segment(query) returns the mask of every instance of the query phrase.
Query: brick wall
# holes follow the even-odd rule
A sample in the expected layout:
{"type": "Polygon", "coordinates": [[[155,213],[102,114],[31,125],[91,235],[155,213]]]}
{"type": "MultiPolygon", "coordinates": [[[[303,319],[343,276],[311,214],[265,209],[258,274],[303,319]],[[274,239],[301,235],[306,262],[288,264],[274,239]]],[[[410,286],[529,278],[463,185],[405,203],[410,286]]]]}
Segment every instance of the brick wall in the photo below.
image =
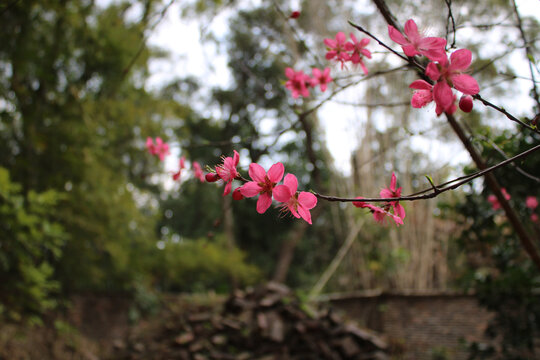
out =
{"type": "Polygon", "coordinates": [[[336,296],[328,298],[333,307],[344,311],[347,317],[357,321],[362,325],[385,335],[397,354],[401,353],[400,359],[413,360],[435,360],[434,353],[446,353],[446,359],[464,360],[468,357],[463,341],[479,341],[484,339],[483,334],[492,315],[478,305],[474,296],[459,294],[384,294],[365,296],[336,296]]]}

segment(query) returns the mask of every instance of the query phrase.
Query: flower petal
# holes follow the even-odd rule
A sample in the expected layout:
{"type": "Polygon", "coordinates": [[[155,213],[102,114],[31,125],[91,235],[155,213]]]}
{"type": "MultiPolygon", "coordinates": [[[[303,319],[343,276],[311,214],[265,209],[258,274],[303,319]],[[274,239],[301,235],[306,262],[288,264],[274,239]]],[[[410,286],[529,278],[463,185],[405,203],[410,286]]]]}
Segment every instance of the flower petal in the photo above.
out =
{"type": "Polygon", "coordinates": [[[258,200],[257,203],[256,209],[259,214],[262,214],[271,206],[272,202],[272,198],[268,193],[264,193],[260,195],[258,200]]]}
{"type": "Polygon", "coordinates": [[[298,182],[296,176],[292,174],[287,174],[284,179],[284,185],[288,187],[290,191],[290,192],[293,196],[296,192],[298,187],[298,182]]]}
{"type": "Polygon", "coordinates": [[[311,209],[315,207],[317,203],[317,198],[314,194],[307,192],[300,192],[299,196],[298,197],[298,202],[307,209],[311,209]]]}
{"type": "Polygon", "coordinates": [[[411,41],[420,37],[417,27],[416,23],[411,19],[410,19],[406,21],[404,28],[404,32],[405,34],[411,41]]]}
{"type": "Polygon", "coordinates": [[[390,25],[388,25],[388,32],[391,39],[395,42],[401,45],[405,45],[409,43],[407,40],[397,29],[390,25]]]}
{"type": "Polygon", "coordinates": [[[466,70],[470,66],[472,59],[472,54],[470,50],[466,49],[460,49],[453,52],[450,56],[450,63],[449,70],[466,70]]]}
{"type": "Polygon", "coordinates": [[[403,45],[402,48],[406,56],[411,57],[415,56],[415,55],[419,54],[419,53],[413,45],[403,45]]]}
{"type": "Polygon", "coordinates": [[[263,167],[256,163],[251,163],[249,167],[249,171],[248,171],[251,178],[252,179],[257,182],[265,182],[266,172],[263,167]]]}
{"type": "Polygon", "coordinates": [[[465,94],[470,95],[476,95],[479,91],[479,86],[476,80],[472,76],[464,74],[457,75],[451,76],[451,80],[455,88],[465,94]]]}
{"type": "Polygon", "coordinates": [[[454,99],[452,91],[449,85],[444,81],[439,81],[433,88],[433,97],[436,103],[440,105],[444,111],[450,107],[454,99]]]}
{"type": "Polygon", "coordinates": [[[268,171],[267,175],[269,180],[274,183],[276,183],[280,182],[283,177],[284,171],[284,165],[280,162],[277,163],[272,165],[268,171]]]}
{"type": "Polygon", "coordinates": [[[415,80],[408,86],[413,89],[430,90],[431,92],[433,85],[424,80],[415,80]]]}
{"type": "Polygon", "coordinates": [[[273,188],[272,194],[274,198],[275,199],[280,202],[287,203],[290,199],[293,194],[291,192],[288,186],[284,185],[279,185],[273,188]]]}
{"type": "Polygon", "coordinates": [[[426,68],[425,75],[432,79],[433,81],[437,81],[440,77],[441,75],[439,70],[436,64],[432,62],[430,62],[426,68]]]}
{"type": "Polygon", "coordinates": [[[258,183],[254,181],[251,181],[246,183],[241,187],[239,188],[242,195],[246,197],[251,197],[255,196],[260,193],[262,189],[258,184],[258,183]]]}
{"type": "Polygon", "coordinates": [[[312,223],[311,219],[311,215],[308,209],[305,208],[300,204],[297,209],[300,216],[303,219],[311,225],[312,223]]]}
{"type": "Polygon", "coordinates": [[[395,215],[396,215],[403,220],[405,217],[405,211],[402,205],[398,203],[394,206],[394,211],[395,215]]]}

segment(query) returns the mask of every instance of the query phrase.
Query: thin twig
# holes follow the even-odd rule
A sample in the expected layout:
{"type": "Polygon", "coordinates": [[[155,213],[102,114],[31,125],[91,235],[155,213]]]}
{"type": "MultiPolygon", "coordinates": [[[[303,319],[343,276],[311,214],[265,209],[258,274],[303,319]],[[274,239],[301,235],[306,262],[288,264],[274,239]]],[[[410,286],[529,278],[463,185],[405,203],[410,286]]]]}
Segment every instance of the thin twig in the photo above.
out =
{"type": "Polygon", "coordinates": [[[474,179],[491,172],[513,162],[524,158],[540,149],[540,143],[532,148],[521,153],[511,158],[505,160],[497,164],[475,173],[461,178],[461,181],[455,182],[455,180],[426,189],[414,194],[392,198],[363,198],[360,200],[357,198],[344,198],[325,195],[311,191],[317,198],[328,201],[341,202],[355,202],[359,201],[366,202],[384,202],[407,201],[414,201],[434,198],[443,193],[450,190],[453,190],[469,182],[474,179]],[[447,186],[445,184],[454,182],[454,184],[447,186]]]}
{"type": "Polygon", "coordinates": [[[452,3],[451,0],[445,0],[448,9],[448,13],[446,26],[446,30],[447,38],[450,32],[449,28],[449,24],[451,21],[452,28],[453,40],[451,46],[450,44],[450,48],[455,48],[456,38],[456,30],[455,32],[456,27],[455,20],[452,11],[451,7],[452,3]]]}

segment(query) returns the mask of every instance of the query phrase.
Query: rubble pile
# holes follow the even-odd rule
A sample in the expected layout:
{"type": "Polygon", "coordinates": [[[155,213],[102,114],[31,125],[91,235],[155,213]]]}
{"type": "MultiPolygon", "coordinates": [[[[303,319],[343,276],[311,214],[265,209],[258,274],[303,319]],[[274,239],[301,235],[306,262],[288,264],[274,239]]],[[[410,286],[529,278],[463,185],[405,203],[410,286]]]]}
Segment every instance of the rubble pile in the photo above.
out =
{"type": "Polygon", "coordinates": [[[173,316],[159,329],[154,329],[153,340],[150,344],[142,343],[135,338],[129,339],[123,350],[124,354],[121,358],[133,360],[146,359],[215,360],[266,360],[289,359],[293,360],[340,359],[388,359],[386,343],[373,334],[352,324],[346,324],[332,311],[324,311],[316,314],[303,309],[299,301],[286,286],[275,283],[269,283],[254,289],[245,291],[236,290],[223,305],[222,310],[200,307],[196,309],[189,309],[173,316]]]}

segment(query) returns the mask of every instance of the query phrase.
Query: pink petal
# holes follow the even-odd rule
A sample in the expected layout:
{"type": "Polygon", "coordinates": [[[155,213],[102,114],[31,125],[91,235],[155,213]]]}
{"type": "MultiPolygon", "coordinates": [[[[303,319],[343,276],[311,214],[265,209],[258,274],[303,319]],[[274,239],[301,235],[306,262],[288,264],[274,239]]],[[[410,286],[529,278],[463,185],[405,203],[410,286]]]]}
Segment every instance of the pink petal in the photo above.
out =
{"type": "Polygon", "coordinates": [[[258,184],[258,183],[254,181],[251,181],[246,183],[241,187],[239,188],[242,195],[246,197],[251,197],[255,196],[260,193],[262,189],[258,184]]]}
{"type": "Polygon", "coordinates": [[[368,70],[363,61],[362,60],[361,58],[360,61],[361,62],[359,62],[364,74],[366,75],[368,74],[368,70]]]}
{"type": "Polygon", "coordinates": [[[415,56],[415,55],[419,54],[419,53],[413,45],[403,45],[402,48],[406,56],[411,57],[415,56]]]}
{"type": "Polygon", "coordinates": [[[323,40],[324,43],[328,48],[335,49],[337,46],[336,40],[327,38],[323,40]]]}
{"type": "Polygon", "coordinates": [[[238,165],[239,161],[239,155],[237,151],[235,149],[233,152],[234,155],[233,156],[234,167],[236,167],[238,165]]]}
{"type": "Polygon", "coordinates": [[[256,163],[252,163],[249,167],[249,171],[248,171],[251,178],[252,179],[256,182],[265,182],[266,171],[265,171],[263,167],[256,163]]]}
{"type": "Polygon", "coordinates": [[[381,198],[392,198],[393,196],[393,192],[390,190],[386,188],[385,188],[381,190],[379,194],[381,198]]]}
{"type": "Polygon", "coordinates": [[[287,204],[287,206],[292,215],[297,218],[300,218],[300,216],[297,211],[296,207],[296,203],[292,202],[294,203],[291,203],[287,204]]]}
{"type": "Polygon", "coordinates": [[[390,188],[392,191],[396,191],[397,180],[395,174],[396,173],[392,173],[391,180],[390,188]]]}
{"type": "Polygon", "coordinates": [[[338,32],[335,38],[338,44],[342,44],[346,42],[346,35],[342,32],[338,32]]]}
{"type": "Polygon", "coordinates": [[[390,215],[396,224],[398,226],[403,225],[403,219],[398,216],[397,216],[390,214],[390,215]]]}
{"type": "Polygon", "coordinates": [[[350,33],[350,37],[353,43],[356,44],[358,42],[354,34],[352,33],[350,33]]]}
{"type": "Polygon", "coordinates": [[[232,180],[231,182],[227,182],[225,185],[223,196],[224,196],[228,195],[231,191],[232,185],[232,180]]]}
{"type": "Polygon", "coordinates": [[[420,37],[417,27],[416,23],[411,19],[409,19],[405,24],[404,28],[404,32],[407,37],[412,41],[420,37]]]}
{"type": "Polygon", "coordinates": [[[426,68],[425,75],[432,79],[433,81],[437,81],[440,77],[441,75],[439,70],[436,64],[432,62],[430,62],[426,68]]]}
{"type": "Polygon", "coordinates": [[[446,63],[447,61],[447,57],[446,52],[444,48],[440,49],[435,49],[423,50],[422,49],[421,54],[425,55],[427,58],[433,61],[436,61],[440,63],[446,63]]]}
{"type": "Polygon", "coordinates": [[[424,80],[415,80],[408,86],[413,89],[432,90],[433,85],[424,80]]]}
{"type": "Polygon", "coordinates": [[[283,178],[284,170],[284,165],[280,162],[277,163],[272,165],[268,171],[267,175],[269,180],[274,183],[278,183],[283,178]]]}
{"type": "Polygon", "coordinates": [[[312,224],[310,211],[306,209],[301,205],[299,205],[298,208],[298,212],[301,218],[303,219],[311,225],[312,224]]]}
{"type": "Polygon", "coordinates": [[[298,202],[307,209],[311,209],[315,207],[317,203],[317,198],[314,194],[307,192],[300,192],[299,196],[298,197],[298,202]]]}
{"type": "Polygon", "coordinates": [[[294,195],[296,193],[298,186],[298,182],[296,176],[292,174],[287,174],[284,179],[284,185],[288,187],[291,194],[292,195],[294,195]]]}
{"type": "Polygon", "coordinates": [[[370,40],[369,38],[364,38],[360,40],[360,46],[363,47],[367,46],[369,44],[370,40]]]}
{"type": "Polygon", "coordinates": [[[426,38],[422,38],[419,42],[419,48],[424,49],[432,49],[430,50],[440,49],[444,51],[445,47],[447,43],[446,39],[438,37],[424,37],[426,38]]]}
{"type": "Polygon", "coordinates": [[[295,73],[293,69],[289,67],[288,66],[285,70],[285,75],[290,79],[292,79],[293,78],[295,73]]]}
{"type": "Polygon", "coordinates": [[[452,91],[449,85],[444,81],[439,81],[433,88],[433,97],[436,103],[440,105],[445,112],[451,105],[454,99],[452,91]]]}
{"type": "Polygon", "coordinates": [[[433,101],[432,91],[428,90],[417,90],[413,95],[411,99],[411,106],[414,108],[421,108],[433,101]]]}
{"type": "Polygon", "coordinates": [[[289,188],[285,185],[279,185],[273,188],[272,194],[275,199],[280,202],[287,203],[290,199],[293,194],[291,192],[289,188]]]}
{"type": "Polygon", "coordinates": [[[455,88],[465,94],[470,95],[476,95],[479,91],[479,86],[476,80],[472,76],[464,74],[457,75],[451,76],[451,80],[455,88]]]}
{"type": "Polygon", "coordinates": [[[394,212],[399,218],[404,219],[405,217],[405,211],[402,205],[398,203],[394,206],[394,212]]]}
{"type": "Polygon", "coordinates": [[[371,59],[372,56],[370,51],[366,49],[361,49],[360,51],[363,55],[369,59],[371,59]]]}
{"type": "Polygon", "coordinates": [[[390,38],[395,42],[401,45],[405,45],[409,43],[407,40],[397,29],[390,25],[388,25],[388,30],[390,38]]]}
{"type": "Polygon", "coordinates": [[[321,71],[317,68],[313,68],[312,70],[312,74],[314,78],[317,78],[321,77],[321,71]]]}
{"type": "Polygon", "coordinates": [[[270,206],[272,202],[272,198],[269,194],[265,193],[264,193],[260,195],[258,200],[257,203],[256,209],[259,214],[263,214],[270,206]]]}
{"type": "Polygon", "coordinates": [[[450,65],[449,70],[465,70],[470,66],[472,59],[472,54],[470,50],[466,49],[460,49],[453,52],[450,56],[450,60],[451,64],[450,65]]]}

